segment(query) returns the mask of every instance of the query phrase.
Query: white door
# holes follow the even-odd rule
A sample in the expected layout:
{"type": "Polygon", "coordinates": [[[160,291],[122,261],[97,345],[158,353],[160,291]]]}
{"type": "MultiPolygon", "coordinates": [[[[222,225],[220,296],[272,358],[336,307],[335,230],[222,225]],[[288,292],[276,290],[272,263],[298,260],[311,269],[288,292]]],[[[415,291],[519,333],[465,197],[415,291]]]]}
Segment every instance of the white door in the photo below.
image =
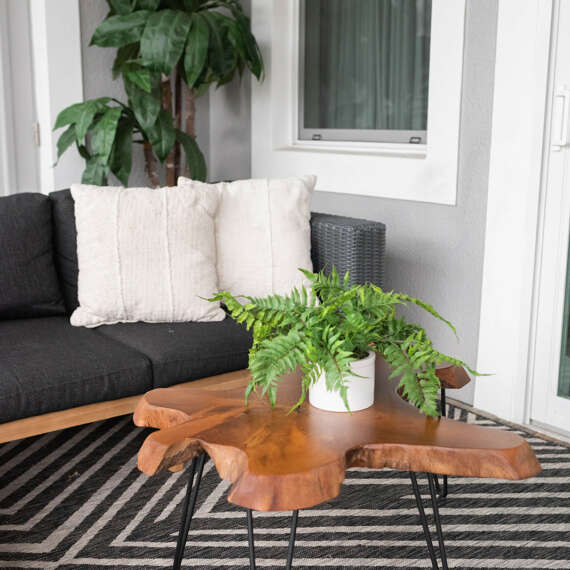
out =
{"type": "Polygon", "coordinates": [[[543,194],[537,258],[535,341],[534,352],[530,409],[530,422],[570,434],[570,274],[569,251],[570,215],[570,2],[558,2],[554,19],[551,61],[550,98],[546,133],[543,184],[543,194]]]}

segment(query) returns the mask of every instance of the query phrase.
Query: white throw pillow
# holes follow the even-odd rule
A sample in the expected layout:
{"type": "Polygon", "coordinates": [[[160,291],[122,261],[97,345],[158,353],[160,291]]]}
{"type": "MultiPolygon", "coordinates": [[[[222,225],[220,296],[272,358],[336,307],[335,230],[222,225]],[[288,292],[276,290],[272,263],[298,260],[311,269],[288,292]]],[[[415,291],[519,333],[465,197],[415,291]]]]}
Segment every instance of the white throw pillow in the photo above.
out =
{"type": "Polygon", "coordinates": [[[180,187],[201,190],[217,191],[220,201],[215,221],[218,277],[220,289],[229,291],[233,294],[260,297],[275,293],[288,294],[292,288],[308,283],[298,268],[312,270],[310,230],[310,202],[316,179],[314,175],[299,178],[246,180],[210,185],[180,177],[178,183],[180,187]]]}
{"type": "Polygon", "coordinates": [[[217,194],[198,189],[172,187],[156,189],[139,188],[101,187],[85,185],[73,185],[71,191],[75,204],[79,274],[78,283],[79,306],[71,315],[71,324],[75,326],[95,327],[104,324],[141,321],[150,322],[219,321],[225,319],[225,314],[218,304],[210,303],[200,297],[210,297],[218,288],[215,261],[214,215],[218,204],[217,194]]]}

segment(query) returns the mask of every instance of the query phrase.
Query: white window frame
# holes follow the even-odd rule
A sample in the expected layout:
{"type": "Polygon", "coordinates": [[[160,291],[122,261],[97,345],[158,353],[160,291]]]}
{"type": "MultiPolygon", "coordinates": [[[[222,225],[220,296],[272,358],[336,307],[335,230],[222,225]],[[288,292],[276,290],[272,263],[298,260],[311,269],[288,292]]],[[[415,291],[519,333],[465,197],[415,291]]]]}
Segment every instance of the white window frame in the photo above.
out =
{"type": "Polygon", "coordinates": [[[299,47],[300,0],[252,0],[252,26],[265,60],[267,75],[264,82],[252,84],[252,176],[257,177],[300,175],[310,173],[318,175],[317,190],[454,205],[456,204],[465,7],[465,0],[433,0],[430,57],[430,78],[428,112],[427,144],[405,144],[399,143],[310,141],[298,139],[299,47]]]}
{"type": "Polygon", "coordinates": [[[297,140],[303,142],[317,140],[340,142],[367,142],[403,144],[408,145],[412,138],[418,139],[414,144],[423,144],[427,139],[427,131],[419,129],[415,130],[382,129],[368,128],[310,128],[304,126],[304,103],[305,95],[304,91],[305,75],[305,52],[306,48],[304,38],[306,31],[306,24],[304,10],[307,0],[300,0],[299,18],[298,25],[299,31],[298,42],[298,94],[297,109],[298,123],[297,140]]]}

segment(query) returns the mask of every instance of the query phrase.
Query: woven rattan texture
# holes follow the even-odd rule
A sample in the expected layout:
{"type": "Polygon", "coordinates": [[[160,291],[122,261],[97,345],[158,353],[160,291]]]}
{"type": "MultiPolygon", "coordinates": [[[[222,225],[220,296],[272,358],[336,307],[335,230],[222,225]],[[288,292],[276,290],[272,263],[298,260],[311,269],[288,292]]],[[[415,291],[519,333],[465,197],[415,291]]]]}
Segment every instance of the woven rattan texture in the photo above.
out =
{"type": "Polygon", "coordinates": [[[313,213],[311,219],[311,239],[313,267],[316,272],[324,269],[328,274],[334,265],[342,276],[348,270],[350,273],[350,285],[371,282],[383,288],[385,275],[385,255],[386,227],[382,223],[320,213],[313,213]]]}

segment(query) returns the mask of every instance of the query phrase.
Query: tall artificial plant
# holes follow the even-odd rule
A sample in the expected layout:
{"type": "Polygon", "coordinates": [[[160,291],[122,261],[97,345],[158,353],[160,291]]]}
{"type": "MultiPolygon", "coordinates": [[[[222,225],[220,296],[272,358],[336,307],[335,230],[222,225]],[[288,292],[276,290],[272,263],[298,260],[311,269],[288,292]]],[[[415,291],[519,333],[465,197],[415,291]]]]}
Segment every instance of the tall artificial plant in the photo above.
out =
{"type": "Polygon", "coordinates": [[[128,185],[132,162],[132,142],[141,144],[144,152],[146,173],[152,186],[160,186],[157,160],[164,164],[166,186],[173,186],[182,171],[183,153],[186,161],[186,174],[197,180],[206,180],[206,165],[204,157],[196,141],[196,98],[205,93],[212,84],[224,85],[248,69],[259,81],[263,74],[263,63],[259,48],[250,28],[250,22],[238,0],[107,0],[111,10],[94,32],[90,44],[118,49],[111,74],[115,78],[122,77],[128,100],[126,104],[114,98],[103,97],[71,105],[59,113],[53,130],[67,127],[57,142],[58,158],[74,143],[87,163],[81,181],[88,184],[106,185],[109,173],[113,173],[123,185],[128,185]]]}

